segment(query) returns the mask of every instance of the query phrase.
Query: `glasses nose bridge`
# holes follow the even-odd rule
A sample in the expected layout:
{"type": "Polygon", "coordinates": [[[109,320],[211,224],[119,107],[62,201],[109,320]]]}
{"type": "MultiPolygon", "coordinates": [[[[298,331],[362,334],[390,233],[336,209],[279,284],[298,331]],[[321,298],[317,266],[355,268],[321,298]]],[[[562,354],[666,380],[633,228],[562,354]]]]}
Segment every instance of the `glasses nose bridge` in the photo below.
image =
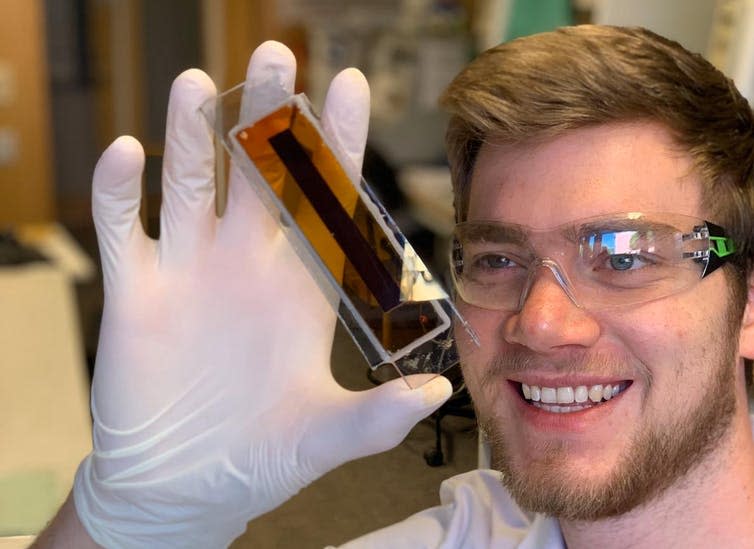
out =
{"type": "Polygon", "coordinates": [[[573,286],[566,273],[557,261],[549,257],[536,257],[529,265],[527,279],[521,293],[518,308],[519,312],[523,308],[527,298],[541,268],[545,268],[549,270],[559,285],[566,295],[577,307],[581,308],[581,305],[577,299],[573,289],[573,286]]]}

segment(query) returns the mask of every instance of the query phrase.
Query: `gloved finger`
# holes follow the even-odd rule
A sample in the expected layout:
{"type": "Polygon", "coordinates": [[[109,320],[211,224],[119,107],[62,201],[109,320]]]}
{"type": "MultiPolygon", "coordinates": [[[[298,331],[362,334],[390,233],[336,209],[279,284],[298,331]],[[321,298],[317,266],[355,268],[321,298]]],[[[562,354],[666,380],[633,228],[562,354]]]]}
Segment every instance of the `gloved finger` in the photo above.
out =
{"type": "Polygon", "coordinates": [[[241,107],[240,120],[253,120],[267,113],[272,108],[284,101],[293,94],[296,74],[296,59],[290,49],[282,43],[270,40],[265,42],[258,46],[251,56],[247,70],[241,107]]]}
{"type": "MultiPolygon", "coordinates": [[[[248,65],[239,117],[242,121],[251,121],[267,113],[274,107],[293,94],[296,74],[296,61],[292,52],[283,44],[273,41],[267,41],[260,45],[253,53],[248,65]]],[[[227,206],[221,229],[232,240],[247,238],[252,227],[264,228],[268,231],[278,229],[275,225],[249,183],[235,166],[231,164],[227,206]]]]}
{"type": "Polygon", "coordinates": [[[344,167],[352,181],[357,182],[360,177],[368,131],[370,108],[370,93],[369,86],[365,77],[358,69],[350,68],[342,71],[333,79],[327,93],[321,119],[324,130],[329,139],[338,147],[345,157],[343,161],[348,164],[344,167]]]}
{"type": "Polygon", "coordinates": [[[137,140],[129,136],[120,136],[102,154],[94,170],[92,196],[92,210],[100,251],[106,292],[111,287],[118,269],[131,264],[123,258],[130,251],[144,247],[148,239],[145,234],[139,218],[139,210],[141,198],[141,179],[145,161],[143,148],[137,140]]]}
{"type": "Polygon", "coordinates": [[[197,69],[190,69],[178,76],[172,85],[168,107],[162,177],[162,195],[160,249],[161,256],[170,262],[181,264],[191,257],[196,257],[196,249],[211,238],[215,221],[214,208],[215,187],[214,182],[214,148],[211,129],[199,109],[207,101],[216,95],[215,85],[205,73],[197,69]]]}
{"type": "Polygon", "coordinates": [[[426,375],[430,380],[415,389],[410,389],[402,379],[395,379],[370,390],[351,393],[337,406],[332,407],[316,419],[318,425],[307,428],[307,435],[302,442],[302,456],[310,456],[312,465],[324,472],[351,460],[388,450],[400,443],[415,425],[442,405],[452,395],[452,386],[446,377],[426,375]]]}

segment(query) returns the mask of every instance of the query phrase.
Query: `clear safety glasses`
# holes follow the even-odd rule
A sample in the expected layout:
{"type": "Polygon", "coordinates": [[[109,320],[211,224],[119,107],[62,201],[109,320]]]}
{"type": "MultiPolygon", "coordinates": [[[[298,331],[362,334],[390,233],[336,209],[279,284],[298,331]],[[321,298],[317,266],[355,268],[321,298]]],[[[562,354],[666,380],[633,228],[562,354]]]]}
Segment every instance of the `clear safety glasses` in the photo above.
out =
{"type": "Polygon", "coordinates": [[[549,229],[535,229],[521,225],[487,221],[471,221],[458,224],[455,229],[451,253],[451,272],[457,292],[465,302],[483,308],[515,312],[521,309],[541,268],[549,271],[575,305],[591,310],[625,306],[653,301],[688,289],[722,265],[735,250],[735,244],[726,237],[722,228],[708,221],[682,215],[662,213],[621,213],[579,220],[549,229]]]}

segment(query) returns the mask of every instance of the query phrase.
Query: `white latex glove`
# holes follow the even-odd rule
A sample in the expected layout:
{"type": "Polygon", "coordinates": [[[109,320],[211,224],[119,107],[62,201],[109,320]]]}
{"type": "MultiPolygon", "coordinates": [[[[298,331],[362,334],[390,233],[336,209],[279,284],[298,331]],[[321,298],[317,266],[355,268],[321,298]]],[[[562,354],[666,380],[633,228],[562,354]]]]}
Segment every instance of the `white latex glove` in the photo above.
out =
{"type": "MultiPolygon", "coordinates": [[[[79,518],[95,541],[107,547],[224,547],[245,530],[246,521],[275,507],[327,471],[351,459],[389,449],[401,441],[414,424],[437,408],[450,395],[450,384],[440,377],[412,391],[401,379],[358,394],[344,390],[331,378],[330,355],[336,316],[247,182],[233,170],[226,213],[221,220],[214,216],[214,151],[211,133],[198,108],[217,93],[210,79],[199,70],[190,70],[177,77],[171,92],[164,159],[160,241],[147,239],[139,222],[140,180],[144,164],[143,148],[131,137],[120,137],[104,152],[94,172],[93,209],[104,271],[105,303],[92,394],[94,452],[83,461],[75,478],[74,499],[79,518]]],[[[369,89],[362,74],[351,68],[333,79],[322,114],[324,129],[360,167],[368,125],[369,89]]],[[[264,113],[280,99],[292,93],[296,62],[288,48],[270,41],[257,48],[249,64],[246,86],[256,90],[243,107],[252,116],[264,113]]]]}

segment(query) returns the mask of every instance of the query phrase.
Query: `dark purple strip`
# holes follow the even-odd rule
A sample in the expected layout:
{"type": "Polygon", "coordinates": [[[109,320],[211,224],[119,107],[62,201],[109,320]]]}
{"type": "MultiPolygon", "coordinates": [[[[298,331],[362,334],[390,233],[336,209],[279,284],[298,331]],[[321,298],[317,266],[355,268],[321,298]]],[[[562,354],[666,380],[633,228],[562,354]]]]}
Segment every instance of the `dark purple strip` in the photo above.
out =
{"type": "Polygon", "coordinates": [[[400,304],[400,289],[348,213],[343,207],[290,129],[287,129],[269,138],[269,142],[305,196],[312,205],[319,216],[378,302],[382,310],[386,312],[400,304]]]}

